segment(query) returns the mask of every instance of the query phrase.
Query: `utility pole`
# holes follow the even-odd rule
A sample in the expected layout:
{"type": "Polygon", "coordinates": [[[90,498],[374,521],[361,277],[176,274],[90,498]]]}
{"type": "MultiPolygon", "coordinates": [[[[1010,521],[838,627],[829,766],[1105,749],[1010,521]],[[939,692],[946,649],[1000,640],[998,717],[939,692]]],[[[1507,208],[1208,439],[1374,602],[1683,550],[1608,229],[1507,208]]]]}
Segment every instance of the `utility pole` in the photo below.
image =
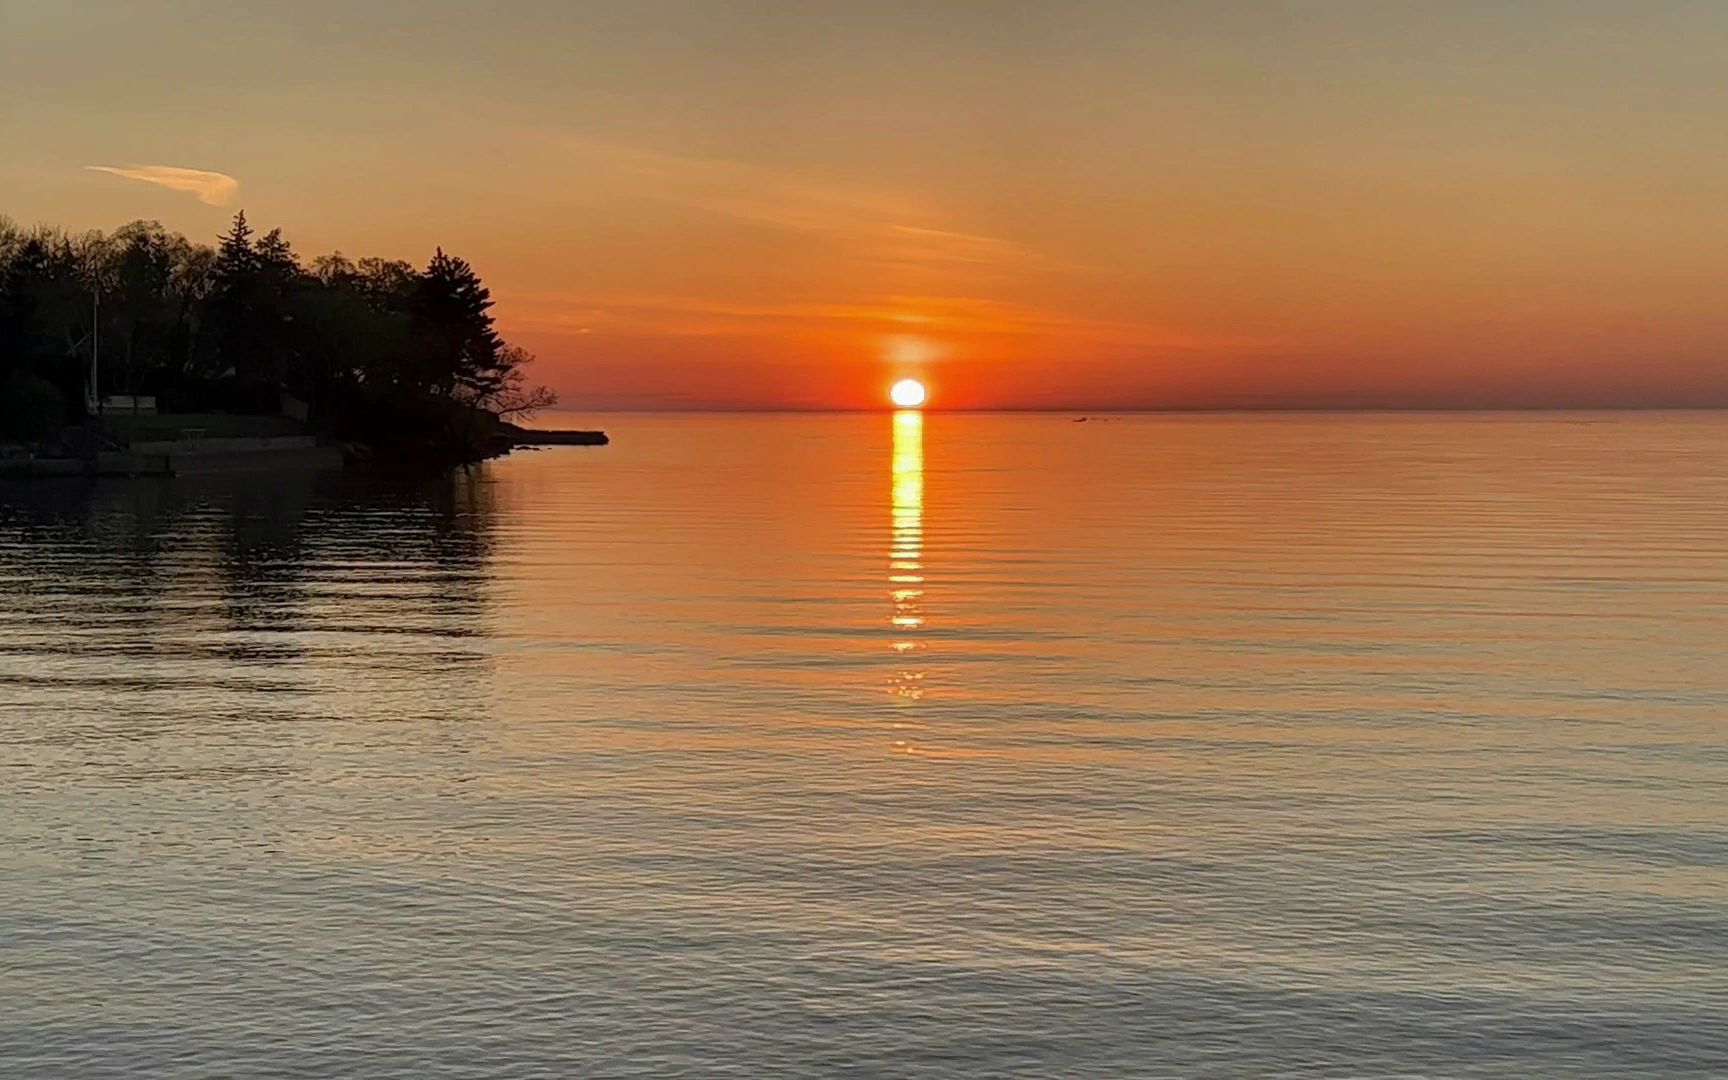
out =
{"type": "Polygon", "coordinates": [[[92,412],[100,413],[99,372],[99,325],[100,293],[99,286],[93,289],[92,322],[91,334],[92,346],[92,353],[90,371],[90,407],[92,412]]]}

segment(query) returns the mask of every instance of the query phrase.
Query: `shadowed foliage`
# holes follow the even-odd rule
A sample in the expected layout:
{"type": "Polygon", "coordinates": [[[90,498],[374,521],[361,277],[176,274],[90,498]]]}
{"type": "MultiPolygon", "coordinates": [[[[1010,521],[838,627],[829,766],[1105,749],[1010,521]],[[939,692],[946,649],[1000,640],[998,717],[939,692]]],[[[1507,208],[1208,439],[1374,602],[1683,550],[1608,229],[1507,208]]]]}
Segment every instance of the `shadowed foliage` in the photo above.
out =
{"type": "Polygon", "coordinates": [[[214,248],[196,244],[151,222],[133,222],[109,234],[21,228],[0,217],[0,395],[0,438],[35,439],[83,418],[92,354],[99,355],[98,385],[103,394],[155,395],[164,410],[273,414],[285,391],[309,403],[313,424],[330,435],[369,442],[382,452],[425,453],[426,446],[491,430],[492,417],[525,413],[554,403],[553,394],[524,380],[531,355],[506,343],[495,330],[490,293],[469,263],[438,249],[423,270],[401,261],[328,255],[304,265],[278,228],[258,236],[241,211],[214,248]]]}

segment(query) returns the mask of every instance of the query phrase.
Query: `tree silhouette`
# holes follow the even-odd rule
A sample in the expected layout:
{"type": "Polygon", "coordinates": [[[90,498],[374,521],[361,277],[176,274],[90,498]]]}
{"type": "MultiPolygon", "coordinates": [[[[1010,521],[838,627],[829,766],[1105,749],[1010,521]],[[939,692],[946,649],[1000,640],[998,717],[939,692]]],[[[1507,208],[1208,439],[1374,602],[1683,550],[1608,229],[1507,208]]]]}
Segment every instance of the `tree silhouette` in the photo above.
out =
{"type": "Polygon", "coordinates": [[[499,362],[503,343],[495,329],[490,310],[494,301],[476,273],[465,260],[448,255],[439,247],[421,275],[415,293],[412,314],[429,385],[441,394],[480,396],[498,391],[507,371],[499,362]]]}
{"type": "MultiPolygon", "coordinates": [[[[81,409],[91,349],[93,293],[100,292],[101,385],[105,393],[156,394],[166,409],[275,412],[283,390],[314,403],[315,421],[330,431],[381,438],[391,425],[402,439],[415,426],[474,429],[463,411],[498,415],[542,407],[555,400],[547,390],[527,385],[523,370],[533,357],[505,343],[494,326],[491,295],[470,263],[437,249],[423,271],[400,260],[329,255],[304,266],[279,228],[258,236],[242,210],[213,247],[198,245],[149,221],[132,222],[111,234],[68,235],[45,227],[27,231],[0,217],[0,394],[37,403],[24,411],[40,413],[51,396],[75,419],[81,409]]],[[[19,425],[0,418],[0,437],[19,425]]]]}

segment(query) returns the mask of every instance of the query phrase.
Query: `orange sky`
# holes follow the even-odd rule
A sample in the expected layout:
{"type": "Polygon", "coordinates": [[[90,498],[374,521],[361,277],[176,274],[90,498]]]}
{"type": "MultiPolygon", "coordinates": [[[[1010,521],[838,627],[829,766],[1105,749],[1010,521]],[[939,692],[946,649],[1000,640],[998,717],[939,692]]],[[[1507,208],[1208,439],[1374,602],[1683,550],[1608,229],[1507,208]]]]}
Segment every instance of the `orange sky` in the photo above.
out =
{"type": "Polygon", "coordinates": [[[280,224],[305,255],[336,249],[424,260],[436,243],[471,260],[493,286],[503,330],[542,357],[538,373],[573,407],[876,407],[894,377],[919,374],[945,407],[1728,404],[1728,139],[1719,84],[1728,49],[1728,5],[1686,2],[1360,3],[745,3],[711,0],[482,5],[388,2],[7,4],[0,19],[0,211],[19,221],[110,228],[139,216],[212,240],[239,205],[261,226],[280,224]]]}

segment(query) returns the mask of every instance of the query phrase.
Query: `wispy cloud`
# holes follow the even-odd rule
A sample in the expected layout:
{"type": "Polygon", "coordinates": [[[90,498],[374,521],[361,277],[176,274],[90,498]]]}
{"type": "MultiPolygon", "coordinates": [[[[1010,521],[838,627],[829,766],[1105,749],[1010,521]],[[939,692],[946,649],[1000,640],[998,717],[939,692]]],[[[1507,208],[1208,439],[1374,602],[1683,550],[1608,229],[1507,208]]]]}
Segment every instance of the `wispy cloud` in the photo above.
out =
{"type": "Polygon", "coordinates": [[[927,295],[885,295],[858,302],[811,302],[753,303],[695,296],[627,294],[529,294],[515,297],[510,321],[514,329],[547,334],[625,333],[673,337],[712,337],[793,336],[818,339],[835,337],[858,340],[905,334],[971,338],[1024,338],[1057,337],[1103,345],[1157,349],[1202,350],[1242,346],[1248,339],[1190,332],[1179,327],[1152,322],[1093,318],[982,297],[927,295]]]}
{"type": "Polygon", "coordinates": [[[86,169],[144,182],[195,195],[203,203],[213,206],[230,206],[240,185],[236,179],[223,173],[172,166],[133,164],[125,167],[90,165],[86,169]]]}
{"type": "Polygon", "coordinates": [[[1074,270],[1072,266],[1012,241],[948,228],[941,209],[911,193],[847,182],[775,166],[665,152],[582,137],[557,136],[546,144],[577,162],[589,179],[635,198],[649,199],[745,223],[831,239],[846,245],[858,257],[896,266],[1000,267],[1021,270],[1074,270]]]}
{"type": "Polygon", "coordinates": [[[636,196],[659,200],[738,220],[796,230],[846,233],[882,227],[882,223],[910,211],[906,201],[895,194],[813,177],[780,168],[730,160],[683,155],[579,137],[559,137],[553,145],[580,160],[591,176],[604,179],[636,196]]]}

